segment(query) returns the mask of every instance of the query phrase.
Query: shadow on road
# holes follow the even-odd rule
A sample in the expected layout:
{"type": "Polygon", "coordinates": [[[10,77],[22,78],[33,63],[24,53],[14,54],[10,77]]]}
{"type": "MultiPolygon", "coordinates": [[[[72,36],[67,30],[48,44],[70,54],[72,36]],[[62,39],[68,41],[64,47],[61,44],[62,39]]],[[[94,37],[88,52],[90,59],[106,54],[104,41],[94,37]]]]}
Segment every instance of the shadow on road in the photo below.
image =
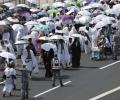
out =
{"type": "Polygon", "coordinates": [[[51,78],[39,77],[32,77],[32,79],[30,80],[35,81],[51,81],[51,78]]]}
{"type": "Polygon", "coordinates": [[[91,67],[86,66],[82,66],[79,68],[84,69],[82,68],[89,69],[98,69],[100,67],[93,67],[89,66],[91,67]]]}

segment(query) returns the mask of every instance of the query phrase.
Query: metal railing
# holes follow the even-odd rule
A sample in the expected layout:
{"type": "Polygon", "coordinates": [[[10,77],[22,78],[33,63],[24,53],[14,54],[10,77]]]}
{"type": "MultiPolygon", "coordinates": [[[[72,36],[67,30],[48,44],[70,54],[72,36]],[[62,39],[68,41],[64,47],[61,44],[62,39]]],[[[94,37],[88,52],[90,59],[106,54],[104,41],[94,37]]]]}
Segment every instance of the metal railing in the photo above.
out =
{"type": "MultiPolygon", "coordinates": [[[[32,4],[28,2],[26,1],[28,0],[0,0],[0,5],[5,3],[10,2],[14,3],[15,5],[20,4],[25,4],[31,6],[32,6],[32,4]]],[[[38,4],[37,2],[37,7],[41,7],[43,4],[48,3],[53,3],[55,1],[53,0],[37,0],[38,4]]]]}

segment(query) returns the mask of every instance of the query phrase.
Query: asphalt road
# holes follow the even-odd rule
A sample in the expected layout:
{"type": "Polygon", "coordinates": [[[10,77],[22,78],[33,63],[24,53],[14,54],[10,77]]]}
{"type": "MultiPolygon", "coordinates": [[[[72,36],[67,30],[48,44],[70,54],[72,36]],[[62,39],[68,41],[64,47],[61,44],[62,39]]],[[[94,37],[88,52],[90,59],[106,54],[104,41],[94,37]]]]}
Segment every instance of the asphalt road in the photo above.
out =
{"type": "MultiPolygon", "coordinates": [[[[100,61],[92,61],[90,60],[90,56],[83,54],[82,57],[81,64],[81,68],[79,69],[74,69],[62,70],[62,73],[63,81],[66,85],[63,87],[58,87],[59,83],[56,84],[56,87],[52,88],[52,83],[50,79],[45,80],[44,77],[44,73],[45,73],[44,69],[40,69],[40,70],[39,74],[35,75],[33,75],[33,77],[30,81],[30,88],[29,90],[30,96],[29,100],[120,100],[120,76],[119,78],[120,72],[120,62],[118,58],[117,62],[109,59],[110,60],[100,61]]],[[[0,92],[0,100],[20,100],[20,76],[18,76],[17,81],[17,91],[14,91],[14,96],[12,97],[6,96],[8,97],[3,98],[2,96],[2,92],[0,92]]],[[[2,91],[3,86],[0,86],[0,90],[2,91]]]]}

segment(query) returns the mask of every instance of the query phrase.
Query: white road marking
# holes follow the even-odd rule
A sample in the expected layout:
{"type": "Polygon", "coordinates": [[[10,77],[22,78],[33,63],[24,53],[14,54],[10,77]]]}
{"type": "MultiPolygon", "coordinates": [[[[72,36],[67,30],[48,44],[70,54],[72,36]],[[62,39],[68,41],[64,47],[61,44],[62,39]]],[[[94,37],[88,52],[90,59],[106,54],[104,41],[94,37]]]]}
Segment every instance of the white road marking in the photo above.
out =
{"type": "MultiPolygon", "coordinates": [[[[54,90],[62,86],[59,85],[55,87],[45,91],[34,96],[34,98],[36,98],[42,95],[54,90]]],[[[68,81],[62,84],[64,84],[65,85],[71,83],[73,81],[68,81]]]]}
{"type": "Polygon", "coordinates": [[[120,86],[118,87],[117,87],[109,91],[103,93],[95,97],[88,99],[91,100],[97,100],[104,97],[117,91],[120,90],[120,86]]]}
{"type": "Polygon", "coordinates": [[[119,63],[120,63],[120,59],[119,61],[114,62],[103,67],[102,67],[98,69],[102,69],[101,70],[111,66],[116,64],[119,63]]]}

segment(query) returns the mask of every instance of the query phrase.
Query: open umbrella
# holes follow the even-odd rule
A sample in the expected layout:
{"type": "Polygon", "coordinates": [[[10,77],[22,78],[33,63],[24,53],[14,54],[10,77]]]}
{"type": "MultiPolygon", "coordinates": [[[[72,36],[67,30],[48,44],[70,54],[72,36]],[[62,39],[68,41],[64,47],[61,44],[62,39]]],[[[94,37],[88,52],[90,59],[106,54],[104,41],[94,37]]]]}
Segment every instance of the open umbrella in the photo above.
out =
{"type": "Polygon", "coordinates": [[[101,21],[99,22],[95,25],[96,30],[97,29],[98,29],[108,25],[109,24],[104,21],[101,21]]]}
{"type": "Polygon", "coordinates": [[[59,17],[61,18],[59,19],[62,19],[62,21],[68,20],[72,20],[72,16],[68,15],[63,15],[59,17]]]}
{"type": "Polygon", "coordinates": [[[29,6],[25,4],[17,4],[16,7],[20,7],[29,8],[29,6]]]}
{"type": "Polygon", "coordinates": [[[76,6],[71,6],[66,8],[69,10],[73,10],[72,11],[76,12],[80,11],[80,8],[76,6]]]}
{"type": "Polygon", "coordinates": [[[95,3],[90,3],[90,4],[81,8],[81,9],[85,10],[90,9],[94,8],[92,9],[96,8],[100,8],[103,9],[104,8],[102,4],[94,2],[95,3]]]}
{"type": "Polygon", "coordinates": [[[27,40],[31,38],[31,39],[36,38],[36,37],[30,34],[30,35],[23,36],[21,39],[27,40]]]}
{"type": "Polygon", "coordinates": [[[73,34],[70,36],[75,37],[81,38],[80,37],[82,36],[79,34],[73,34]]]}
{"type": "Polygon", "coordinates": [[[8,21],[4,20],[2,20],[1,22],[0,20],[0,25],[5,25],[10,24],[8,21]]]}
{"type": "Polygon", "coordinates": [[[113,9],[117,11],[120,11],[120,4],[117,4],[113,6],[113,9]]]}
{"type": "Polygon", "coordinates": [[[39,25],[39,23],[35,21],[28,21],[24,24],[27,25],[39,25]]]}
{"type": "Polygon", "coordinates": [[[16,41],[15,44],[15,45],[19,45],[28,44],[28,41],[24,40],[18,40],[20,41],[16,41]]]}
{"type": "Polygon", "coordinates": [[[35,31],[33,30],[41,32],[49,33],[51,30],[48,25],[38,24],[40,25],[35,25],[35,27],[31,30],[35,31]]]}
{"type": "Polygon", "coordinates": [[[15,7],[14,10],[14,12],[20,13],[25,11],[30,12],[30,9],[25,7],[15,7]]]}
{"type": "Polygon", "coordinates": [[[13,54],[12,53],[3,51],[3,52],[0,53],[0,56],[8,59],[16,59],[16,56],[13,54]]]}
{"type": "Polygon", "coordinates": [[[11,26],[7,25],[0,25],[0,33],[5,34],[3,33],[10,32],[12,30],[11,26]]]}
{"type": "Polygon", "coordinates": [[[28,18],[30,15],[30,13],[28,11],[24,11],[19,13],[20,16],[28,18]]]}
{"type": "Polygon", "coordinates": [[[14,4],[10,2],[2,4],[10,8],[11,7],[15,7],[15,4],[14,4]]]}
{"type": "Polygon", "coordinates": [[[43,36],[38,39],[40,40],[45,40],[49,41],[50,39],[50,38],[46,36],[43,36]]]}
{"type": "Polygon", "coordinates": [[[37,13],[41,10],[36,8],[32,8],[29,10],[33,13],[37,13]]]}
{"type": "Polygon", "coordinates": [[[89,23],[91,21],[91,17],[89,16],[83,16],[79,18],[79,22],[84,25],[85,24],[89,23]]]}
{"type": "Polygon", "coordinates": [[[45,50],[45,51],[49,51],[50,49],[57,50],[57,48],[55,44],[49,43],[45,43],[41,45],[41,48],[45,50]]]}
{"type": "Polygon", "coordinates": [[[46,9],[51,6],[49,3],[46,3],[41,6],[43,7],[41,8],[46,9]]]}
{"type": "Polygon", "coordinates": [[[12,27],[13,30],[16,31],[17,31],[24,28],[24,26],[20,24],[14,24],[12,27]]]}
{"type": "Polygon", "coordinates": [[[37,0],[26,0],[29,2],[33,4],[37,4],[38,3],[37,0]]]}
{"type": "Polygon", "coordinates": [[[77,6],[79,4],[80,6],[80,3],[78,2],[72,1],[74,0],[65,0],[64,2],[69,6],[77,6]]]}
{"type": "Polygon", "coordinates": [[[39,22],[45,22],[53,20],[49,17],[43,17],[37,20],[39,22]]]}
{"type": "Polygon", "coordinates": [[[50,40],[60,40],[60,39],[64,40],[65,38],[63,36],[59,35],[54,35],[50,37],[50,40]]]}
{"type": "Polygon", "coordinates": [[[54,2],[52,5],[53,8],[64,7],[68,6],[64,3],[62,2],[54,2]]]}
{"type": "Polygon", "coordinates": [[[104,18],[108,16],[102,14],[100,15],[99,15],[93,18],[93,22],[96,23],[102,20],[104,18]]]}
{"type": "Polygon", "coordinates": [[[50,15],[51,14],[55,13],[55,14],[59,13],[59,11],[55,9],[51,9],[47,11],[50,15]]]}
{"type": "Polygon", "coordinates": [[[17,18],[9,17],[8,16],[7,20],[12,23],[19,23],[19,20],[17,18]]]}
{"type": "Polygon", "coordinates": [[[78,14],[78,15],[82,15],[89,16],[92,14],[90,12],[86,10],[81,10],[83,11],[79,11],[78,14]]]}

